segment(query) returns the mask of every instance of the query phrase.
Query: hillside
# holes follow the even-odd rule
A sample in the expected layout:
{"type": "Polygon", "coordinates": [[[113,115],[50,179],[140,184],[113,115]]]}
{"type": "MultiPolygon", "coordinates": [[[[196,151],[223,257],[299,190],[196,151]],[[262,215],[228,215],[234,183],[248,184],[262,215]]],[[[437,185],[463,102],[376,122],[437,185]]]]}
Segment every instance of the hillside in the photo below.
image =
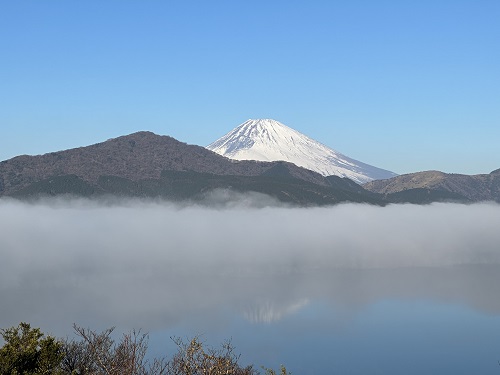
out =
{"type": "Polygon", "coordinates": [[[201,199],[210,191],[217,189],[231,189],[238,192],[258,192],[273,196],[281,201],[303,205],[317,205],[332,204],[345,201],[380,203],[380,199],[356,185],[341,179],[333,187],[330,180],[319,174],[286,162],[233,161],[199,146],[188,145],[167,136],[161,136],[148,132],[139,132],[89,146],[35,156],[22,155],[0,163],[0,195],[22,198],[67,194],[91,197],[105,195],[159,197],[172,200],[201,199]]]}
{"type": "Polygon", "coordinates": [[[446,197],[450,200],[468,201],[472,202],[477,201],[500,201],[500,170],[496,170],[488,174],[471,175],[455,174],[449,174],[437,171],[429,171],[407,174],[384,180],[373,181],[363,185],[364,188],[374,193],[382,194],[386,196],[399,197],[397,200],[408,201],[410,197],[424,194],[437,196],[441,196],[441,201],[446,197]]]}

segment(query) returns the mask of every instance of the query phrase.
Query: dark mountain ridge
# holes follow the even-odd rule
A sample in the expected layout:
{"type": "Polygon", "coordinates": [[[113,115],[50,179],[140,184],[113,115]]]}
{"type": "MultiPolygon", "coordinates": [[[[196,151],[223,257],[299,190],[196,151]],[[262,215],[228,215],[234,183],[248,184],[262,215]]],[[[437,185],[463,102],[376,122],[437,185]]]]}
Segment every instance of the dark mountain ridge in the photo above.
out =
{"type": "Polygon", "coordinates": [[[91,197],[106,194],[128,196],[162,197],[168,199],[191,199],[202,196],[208,191],[216,189],[232,189],[239,192],[254,191],[271,195],[283,201],[301,204],[330,204],[346,201],[381,203],[380,199],[355,184],[355,190],[350,180],[338,178],[333,186],[329,178],[287,162],[234,161],[199,146],[185,144],[167,136],[160,136],[150,132],[138,132],[89,146],[34,156],[22,155],[0,163],[0,195],[22,198],[66,194],[91,197]]]}
{"type": "Polygon", "coordinates": [[[298,204],[302,206],[335,204],[341,202],[362,202],[381,205],[389,203],[409,203],[424,204],[438,201],[466,203],[489,200],[500,201],[500,168],[488,174],[471,176],[430,171],[402,175],[386,180],[376,180],[362,186],[349,179],[336,176],[324,176],[288,162],[240,161],[232,160],[199,146],[182,143],[169,136],[162,136],[149,132],[138,132],[88,146],[34,156],[24,155],[0,162],[0,195],[28,199],[43,196],[70,195],[92,197],[107,195],[134,197],[158,197],[170,200],[201,200],[210,192],[217,189],[224,189],[242,193],[257,192],[269,195],[283,202],[298,204]]]}
{"type": "Polygon", "coordinates": [[[432,200],[443,200],[436,197],[439,196],[444,197],[448,196],[452,200],[473,202],[482,201],[495,201],[500,202],[500,168],[488,174],[469,175],[457,174],[450,174],[437,171],[428,171],[413,173],[397,176],[392,179],[372,181],[363,185],[364,188],[374,193],[381,194],[396,200],[408,201],[408,197],[425,194],[437,196],[432,200]]]}
{"type": "MultiPolygon", "coordinates": [[[[273,167],[276,163],[249,161],[236,162],[216,154],[200,146],[190,145],[180,142],[169,136],[160,136],[150,132],[138,132],[129,135],[111,139],[107,141],[89,146],[35,156],[22,155],[0,163],[0,194],[9,194],[25,187],[33,183],[53,176],[70,175],[75,175],[88,182],[93,183],[97,182],[100,176],[106,175],[119,176],[130,180],[151,179],[160,178],[162,171],[167,170],[179,171],[186,170],[203,173],[211,173],[219,175],[239,175],[256,176],[273,167]]],[[[290,163],[285,164],[291,176],[321,185],[327,185],[324,178],[318,174],[296,166],[290,163]]]]}

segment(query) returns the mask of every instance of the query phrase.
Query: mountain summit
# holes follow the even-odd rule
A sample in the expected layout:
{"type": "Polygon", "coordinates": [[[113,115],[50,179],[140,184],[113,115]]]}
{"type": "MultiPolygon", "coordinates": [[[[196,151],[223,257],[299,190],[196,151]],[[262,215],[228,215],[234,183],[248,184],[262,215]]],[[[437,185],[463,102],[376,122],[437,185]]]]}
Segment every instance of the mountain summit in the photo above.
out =
{"type": "Polygon", "coordinates": [[[240,125],[227,134],[211,144],[206,148],[231,159],[242,160],[277,161],[282,160],[290,162],[310,170],[315,171],[325,176],[332,175],[349,178],[358,183],[365,183],[373,180],[390,178],[396,176],[395,173],[366,164],[348,157],[334,150],[275,120],[269,119],[250,119],[240,125]]]}

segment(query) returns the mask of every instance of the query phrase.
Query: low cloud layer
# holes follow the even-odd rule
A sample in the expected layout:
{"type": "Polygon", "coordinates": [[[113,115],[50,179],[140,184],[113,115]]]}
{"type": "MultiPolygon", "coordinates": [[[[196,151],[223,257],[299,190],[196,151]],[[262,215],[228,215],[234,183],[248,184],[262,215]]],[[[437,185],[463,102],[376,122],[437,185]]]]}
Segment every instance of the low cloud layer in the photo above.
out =
{"type": "MultiPolygon", "coordinates": [[[[159,202],[134,200],[102,203],[80,200],[55,200],[32,204],[0,199],[0,327],[12,326],[22,320],[43,324],[62,324],[65,331],[75,322],[100,326],[127,324],[142,327],[167,327],[194,311],[228,304],[240,309],[252,320],[272,321],[269,311],[274,309],[278,315],[295,310],[313,298],[327,298],[363,303],[356,295],[358,283],[349,281],[348,269],[362,276],[381,269],[397,271],[408,267],[450,268],[482,264],[497,267],[500,263],[500,206],[496,204],[457,205],[453,204],[435,204],[427,206],[395,205],[384,207],[348,204],[327,208],[256,207],[260,197],[248,197],[228,205],[217,204],[215,208],[196,206],[180,206],[159,202]],[[322,281],[317,280],[318,275],[329,275],[322,281]],[[266,304],[272,308],[261,311],[266,304]]],[[[372,282],[366,282],[362,295],[369,299],[376,298],[380,291],[365,292],[372,282]]],[[[382,290],[387,290],[387,280],[377,277],[382,290]]]]}

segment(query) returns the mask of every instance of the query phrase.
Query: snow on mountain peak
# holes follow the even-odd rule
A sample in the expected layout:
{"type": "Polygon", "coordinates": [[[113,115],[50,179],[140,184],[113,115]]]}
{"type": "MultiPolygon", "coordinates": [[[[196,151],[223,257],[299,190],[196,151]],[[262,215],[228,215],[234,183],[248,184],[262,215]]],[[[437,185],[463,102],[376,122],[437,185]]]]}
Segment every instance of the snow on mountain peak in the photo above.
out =
{"type": "Polygon", "coordinates": [[[359,183],[363,183],[378,179],[394,177],[394,173],[374,167],[350,158],[273,119],[249,119],[207,147],[210,150],[227,157],[238,160],[278,161],[283,160],[317,172],[323,175],[335,175],[349,178],[359,183]]]}

